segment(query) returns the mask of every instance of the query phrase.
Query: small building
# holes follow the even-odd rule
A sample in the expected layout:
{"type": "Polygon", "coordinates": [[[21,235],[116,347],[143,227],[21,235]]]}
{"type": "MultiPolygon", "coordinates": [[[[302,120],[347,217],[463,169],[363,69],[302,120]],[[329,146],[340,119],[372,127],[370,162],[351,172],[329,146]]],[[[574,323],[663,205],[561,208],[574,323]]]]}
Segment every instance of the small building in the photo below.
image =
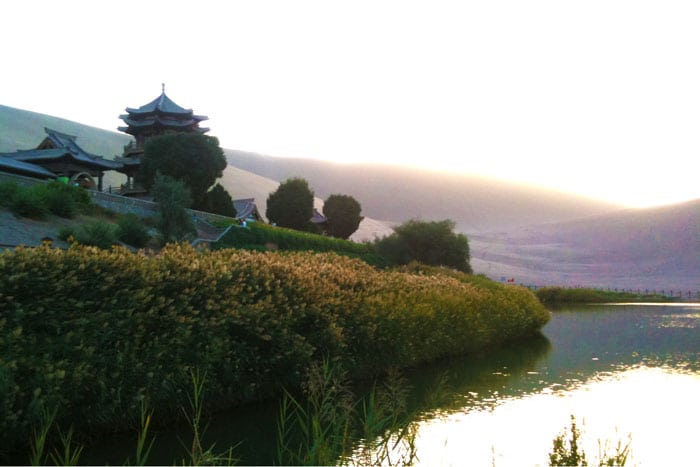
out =
{"type": "Polygon", "coordinates": [[[259,212],[254,198],[247,198],[245,199],[240,199],[232,201],[235,209],[236,209],[236,219],[243,221],[262,221],[263,219],[259,212]]]}
{"type": "Polygon", "coordinates": [[[0,153],[0,170],[36,178],[48,179],[55,178],[64,178],[75,184],[79,184],[85,188],[102,190],[102,183],[104,172],[111,170],[123,172],[124,165],[119,162],[108,160],[83,150],[76,142],[76,136],[66,134],[45,127],[47,136],[35,149],[21,150],[11,153],[0,153]]]}

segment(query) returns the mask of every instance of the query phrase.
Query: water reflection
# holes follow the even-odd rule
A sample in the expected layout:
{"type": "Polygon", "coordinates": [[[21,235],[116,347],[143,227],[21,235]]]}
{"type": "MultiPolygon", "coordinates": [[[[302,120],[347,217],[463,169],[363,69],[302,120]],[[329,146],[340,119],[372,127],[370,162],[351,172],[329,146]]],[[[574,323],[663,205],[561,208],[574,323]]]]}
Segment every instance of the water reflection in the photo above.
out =
{"type": "MultiPolygon", "coordinates": [[[[557,311],[540,336],[499,349],[438,363],[404,373],[410,387],[408,406],[415,413],[416,445],[419,465],[546,465],[552,440],[568,423],[572,413],[583,423],[585,450],[594,458],[598,451],[597,439],[618,439],[632,433],[632,455],[628,465],[665,465],[686,463],[695,458],[694,448],[700,409],[697,398],[700,393],[700,304],[666,305],[625,305],[582,305],[557,311]]],[[[210,420],[208,441],[224,449],[234,444],[242,465],[274,464],[277,407],[275,403],[241,408],[210,420]]],[[[178,438],[188,441],[186,431],[159,432],[152,460],[158,464],[179,463],[178,438]]],[[[88,463],[124,462],[126,449],[134,445],[131,437],[96,446],[98,456],[84,458],[88,463]],[[115,452],[110,456],[104,457],[109,448],[115,452]]],[[[368,390],[360,384],[356,393],[368,390]]]]}
{"type": "Polygon", "coordinates": [[[558,311],[544,331],[551,345],[551,351],[544,352],[545,358],[536,358],[500,389],[493,379],[503,373],[498,362],[489,375],[488,371],[472,375],[477,379],[463,385],[463,406],[419,421],[417,445],[420,465],[546,465],[552,440],[569,422],[570,413],[583,422],[584,447],[591,458],[599,453],[598,440],[625,440],[628,433],[632,433],[632,453],[628,465],[668,465],[685,463],[695,458],[694,447],[697,430],[695,425],[700,413],[697,396],[700,392],[700,339],[697,329],[700,318],[697,305],[655,306],[590,306],[558,311]]]}
{"type": "Polygon", "coordinates": [[[533,392],[545,387],[546,382],[539,378],[540,373],[538,369],[551,350],[551,343],[544,335],[539,334],[529,339],[512,343],[503,348],[490,349],[480,354],[438,362],[430,366],[418,368],[406,373],[410,386],[410,406],[422,419],[462,410],[467,404],[486,408],[493,405],[502,398],[533,392]]]}

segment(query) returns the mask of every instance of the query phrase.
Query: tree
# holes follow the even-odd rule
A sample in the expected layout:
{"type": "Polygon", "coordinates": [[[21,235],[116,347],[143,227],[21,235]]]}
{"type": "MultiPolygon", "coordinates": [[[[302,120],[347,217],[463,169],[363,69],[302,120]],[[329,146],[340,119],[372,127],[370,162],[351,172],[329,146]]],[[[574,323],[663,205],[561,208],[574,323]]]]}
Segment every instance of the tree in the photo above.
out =
{"type": "Polygon", "coordinates": [[[195,205],[200,205],[203,201],[208,189],[213,185],[217,178],[221,177],[226,166],[226,160],[217,138],[196,133],[172,133],[153,137],[146,143],[140,168],[136,178],[141,183],[149,190],[154,183],[157,172],[181,181],[188,187],[195,205]]]}
{"type": "Polygon", "coordinates": [[[431,265],[438,265],[450,267],[464,272],[471,273],[470,258],[468,240],[465,235],[453,232],[455,225],[454,221],[448,220],[428,222],[411,220],[393,229],[394,233],[377,241],[376,246],[379,253],[394,264],[407,264],[412,261],[416,261],[431,265]]]}
{"type": "Polygon", "coordinates": [[[311,219],[313,215],[313,206],[314,192],[310,190],[307,181],[301,178],[291,178],[283,182],[276,191],[272,193],[268,196],[267,203],[266,215],[269,221],[283,227],[304,231],[308,230],[311,219]]]}
{"type": "Polygon", "coordinates": [[[190,215],[186,210],[191,204],[191,198],[188,187],[181,181],[168,176],[157,173],[155,179],[152,190],[153,195],[158,207],[158,219],[157,217],[158,228],[161,233],[163,243],[174,241],[180,241],[184,239],[188,236],[196,233],[196,229],[190,215]]]}
{"type": "Polygon", "coordinates": [[[221,186],[218,182],[213,188],[206,193],[202,205],[198,206],[201,210],[208,212],[230,217],[236,217],[237,212],[233,204],[232,198],[222,185],[221,186]]]}
{"type": "Polygon", "coordinates": [[[337,238],[347,239],[358,229],[360,222],[365,218],[361,215],[361,206],[359,202],[351,196],[336,194],[331,194],[324,203],[323,213],[327,220],[326,232],[330,235],[337,238]]]}

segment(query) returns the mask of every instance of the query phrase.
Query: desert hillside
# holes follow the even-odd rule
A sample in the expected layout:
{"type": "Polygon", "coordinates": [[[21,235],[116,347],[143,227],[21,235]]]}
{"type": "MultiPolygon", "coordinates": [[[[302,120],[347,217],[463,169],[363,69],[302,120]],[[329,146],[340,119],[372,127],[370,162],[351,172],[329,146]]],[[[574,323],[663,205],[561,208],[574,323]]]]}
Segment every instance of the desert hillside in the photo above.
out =
{"type": "Polygon", "coordinates": [[[452,174],[386,165],[368,164],[342,164],[310,159],[294,159],[266,156],[247,152],[226,150],[230,164],[256,174],[277,180],[300,176],[308,180],[318,196],[325,199],[332,193],[350,194],[360,201],[365,215],[391,222],[402,222],[411,218],[430,220],[454,219],[459,230],[467,234],[498,229],[508,229],[524,225],[571,220],[617,210],[620,206],[533,186],[463,174],[452,174]]]}
{"type": "Polygon", "coordinates": [[[514,230],[470,236],[474,269],[495,277],[513,278],[518,282],[541,285],[554,284],[660,289],[673,289],[700,290],[700,199],[689,202],[649,209],[630,209],[569,222],[545,224],[514,230]]]}

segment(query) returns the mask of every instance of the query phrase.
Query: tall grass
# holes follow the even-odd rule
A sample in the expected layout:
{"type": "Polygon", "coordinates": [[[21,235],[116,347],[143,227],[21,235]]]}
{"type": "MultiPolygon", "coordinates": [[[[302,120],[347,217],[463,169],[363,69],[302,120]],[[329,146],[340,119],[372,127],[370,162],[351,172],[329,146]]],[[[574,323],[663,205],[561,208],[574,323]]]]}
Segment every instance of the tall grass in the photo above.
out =
{"type": "Polygon", "coordinates": [[[368,395],[358,400],[349,390],[346,375],[337,364],[325,360],[322,364],[311,366],[304,390],[304,399],[297,399],[287,391],[282,399],[277,430],[277,461],[283,465],[410,465],[417,458],[415,446],[416,431],[410,415],[405,410],[405,389],[394,385],[400,382],[390,379],[382,392],[374,386],[368,395]]]}

